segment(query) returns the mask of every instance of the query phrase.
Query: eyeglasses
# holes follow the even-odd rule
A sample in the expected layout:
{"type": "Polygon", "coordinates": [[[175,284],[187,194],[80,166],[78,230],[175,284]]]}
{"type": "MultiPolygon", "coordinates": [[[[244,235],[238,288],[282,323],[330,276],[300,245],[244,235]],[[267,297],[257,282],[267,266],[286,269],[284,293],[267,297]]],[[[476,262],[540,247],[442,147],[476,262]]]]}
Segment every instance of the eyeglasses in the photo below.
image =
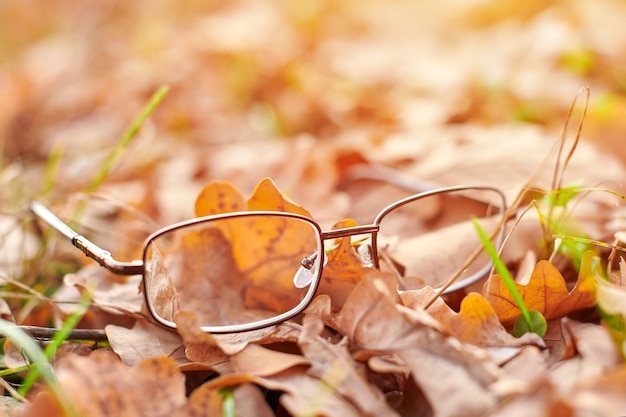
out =
{"type": "MultiPolygon", "coordinates": [[[[142,275],[145,300],[149,312],[158,323],[175,330],[175,315],[180,311],[192,311],[200,317],[203,331],[214,333],[229,333],[253,330],[278,324],[300,314],[312,300],[320,284],[325,264],[335,255],[337,239],[349,237],[354,254],[365,267],[395,271],[400,291],[420,288],[424,286],[440,287],[456,272],[460,273],[458,280],[446,289],[445,294],[470,286],[486,275],[492,264],[483,254],[470,265],[463,264],[481,244],[468,220],[474,215],[488,231],[495,232],[506,209],[505,196],[493,187],[454,186],[427,191],[398,200],[379,211],[372,223],[325,231],[311,218],[294,213],[270,211],[243,211],[197,218],[170,225],[153,233],[145,240],[142,259],[126,262],[116,260],[111,253],[92,242],[66,224],[41,203],[32,201],[31,210],[36,216],[70,240],[72,244],[109,271],[122,275],[142,275]],[[426,233],[429,226],[436,225],[437,233],[426,233]],[[426,249],[436,252],[436,256],[423,256],[426,249]]],[[[502,231],[496,233],[495,241],[498,246],[502,239],[502,231]]]]}

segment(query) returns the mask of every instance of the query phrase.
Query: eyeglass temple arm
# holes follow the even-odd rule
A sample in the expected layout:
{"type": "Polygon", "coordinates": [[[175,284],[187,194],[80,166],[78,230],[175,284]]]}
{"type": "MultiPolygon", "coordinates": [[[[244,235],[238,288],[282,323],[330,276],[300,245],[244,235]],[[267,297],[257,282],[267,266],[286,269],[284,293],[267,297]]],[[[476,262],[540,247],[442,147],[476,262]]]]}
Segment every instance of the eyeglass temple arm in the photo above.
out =
{"type": "Polygon", "coordinates": [[[143,273],[143,262],[138,260],[127,262],[118,261],[114,259],[109,251],[104,250],[74,230],[68,225],[60,219],[45,206],[37,201],[30,202],[30,210],[39,218],[71,241],[74,246],[79,249],[88,257],[92,259],[105,268],[114,273],[121,275],[134,275],[143,273]]]}

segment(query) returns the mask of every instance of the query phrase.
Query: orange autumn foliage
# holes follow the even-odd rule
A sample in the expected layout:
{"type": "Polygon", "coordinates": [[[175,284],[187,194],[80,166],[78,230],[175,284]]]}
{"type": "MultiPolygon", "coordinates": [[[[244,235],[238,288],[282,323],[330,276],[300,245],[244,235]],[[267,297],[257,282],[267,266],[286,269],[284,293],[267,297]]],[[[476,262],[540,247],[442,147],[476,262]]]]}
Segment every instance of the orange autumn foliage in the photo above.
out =
{"type": "MultiPolygon", "coordinates": [[[[548,320],[563,317],[574,311],[585,308],[592,307],[595,303],[594,289],[595,285],[592,277],[585,274],[580,274],[574,287],[570,292],[563,277],[553,264],[544,260],[537,263],[530,277],[529,283],[525,285],[514,283],[528,309],[540,312],[548,320]]],[[[520,316],[521,312],[508,289],[499,275],[494,275],[488,279],[483,288],[483,293],[497,314],[504,326],[512,326],[515,320],[520,316]]]]}

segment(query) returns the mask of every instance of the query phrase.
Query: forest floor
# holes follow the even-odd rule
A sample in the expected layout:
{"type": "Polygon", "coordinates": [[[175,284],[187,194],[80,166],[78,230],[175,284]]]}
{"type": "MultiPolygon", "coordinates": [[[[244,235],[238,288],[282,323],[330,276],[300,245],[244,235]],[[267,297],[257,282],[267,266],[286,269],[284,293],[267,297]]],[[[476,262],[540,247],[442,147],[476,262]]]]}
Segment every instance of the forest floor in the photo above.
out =
{"type": "MultiPolygon", "coordinates": [[[[419,2],[284,0],[94,2],[12,0],[0,2],[0,274],[3,408],[5,415],[175,416],[392,415],[411,416],[626,416],[626,264],[621,260],[626,228],[623,181],[626,176],[626,28],[626,5],[616,0],[532,1],[419,2]],[[147,310],[138,276],[118,277],[95,264],[33,216],[28,204],[35,199],[46,204],[91,240],[125,262],[141,256],[143,239],[158,228],[195,216],[227,212],[226,207],[297,212],[313,219],[324,229],[353,226],[358,212],[371,218],[397,195],[371,182],[351,193],[344,186],[357,167],[418,189],[478,184],[500,189],[508,203],[505,243],[499,257],[517,282],[495,272],[467,289],[441,297],[430,286],[398,293],[397,271],[379,271],[360,262],[356,249],[362,242],[346,238],[326,250],[328,258],[317,294],[303,314],[281,324],[249,332],[221,335],[202,332],[200,319],[186,310],[172,315],[177,332],[156,325],[147,310]],[[87,329],[85,334],[44,335],[46,328],[87,329]]],[[[425,246],[411,248],[415,264],[435,264],[426,275],[459,258],[459,243],[475,238],[467,234],[447,234],[432,224],[425,246]]],[[[195,269],[230,268],[223,257],[206,256],[195,243],[186,248],[201,258],[195,269]]],[[[241,249],[255,240],[251,237],[239,246],[230,241],[238,270],[254,261],[241,249]]],[[[203,282],[187,269],[186,286],[173,289],[193,295],[203,282]]],[[[434,217],[446,214],[471,209],[442,203],[434,210],[434,217]]],[[[272,298],[280,288],[260,285],[254,298],[272,298]]],[[[254,223],[250,230],[262,234],[272,223],[254,223]]],[[[154,299],[153,307],[166,309],[164,300],[154,299]]]]}

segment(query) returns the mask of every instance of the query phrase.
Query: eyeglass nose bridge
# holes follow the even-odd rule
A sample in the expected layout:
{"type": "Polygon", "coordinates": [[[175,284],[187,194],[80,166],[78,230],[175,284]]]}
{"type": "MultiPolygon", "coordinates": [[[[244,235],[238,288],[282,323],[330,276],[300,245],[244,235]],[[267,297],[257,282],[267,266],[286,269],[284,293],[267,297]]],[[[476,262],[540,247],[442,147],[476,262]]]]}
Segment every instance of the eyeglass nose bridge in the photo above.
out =
{"type": "Polygon", "coordinates": [[[370,224],[368,225],[360,225],[327,231],[323,231],[321,234],[322,240],[328,240],[332,239],[352,236],[364,234],[370,234],[374,235],[378,233],[380,226],[376,224],[370,224]]]}
{"type": "Polygon", "coordinates": [[[333,239],[370,234],[370,245],[369,243],[370,252],[368,255],[368,263],[370,262],[374,268],[380,268],[379,263],[377,247],[377,235],[380,229],[380,224],[368,224],[366,225],[360,225],[327,231],[321,232],[321,237],[323,241],[333,239]]]}

